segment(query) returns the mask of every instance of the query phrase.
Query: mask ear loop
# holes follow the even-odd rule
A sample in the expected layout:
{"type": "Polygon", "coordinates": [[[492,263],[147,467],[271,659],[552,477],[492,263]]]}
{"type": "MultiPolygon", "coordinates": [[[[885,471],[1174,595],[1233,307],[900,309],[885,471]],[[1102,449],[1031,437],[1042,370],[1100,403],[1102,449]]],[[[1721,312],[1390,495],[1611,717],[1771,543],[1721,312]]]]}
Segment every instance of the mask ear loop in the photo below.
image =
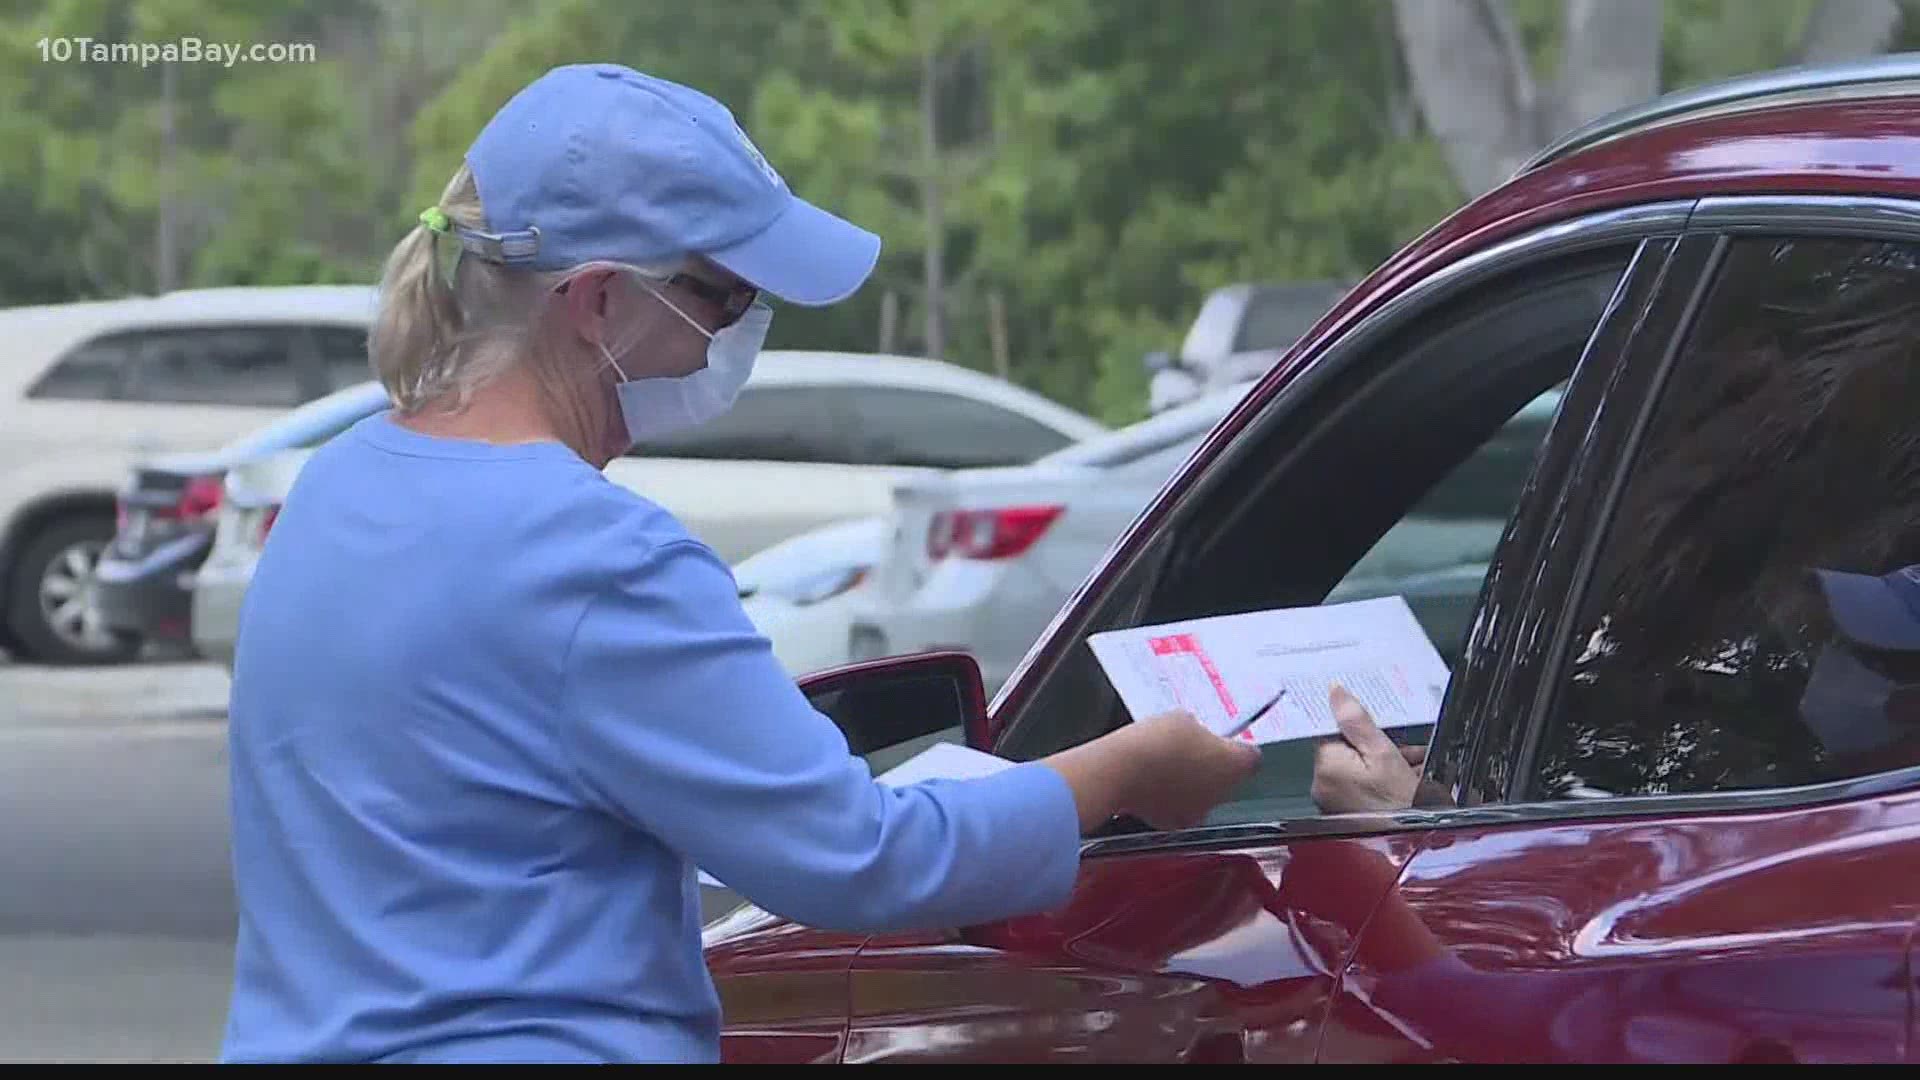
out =
{"type": "Polygon", "coordinates": [[[661,303],[709,341],[713,341],[716,335],[702,326],[697,321],[674,305],[664,294],[644,278],[640,278],[641,284],[661,303]]]}

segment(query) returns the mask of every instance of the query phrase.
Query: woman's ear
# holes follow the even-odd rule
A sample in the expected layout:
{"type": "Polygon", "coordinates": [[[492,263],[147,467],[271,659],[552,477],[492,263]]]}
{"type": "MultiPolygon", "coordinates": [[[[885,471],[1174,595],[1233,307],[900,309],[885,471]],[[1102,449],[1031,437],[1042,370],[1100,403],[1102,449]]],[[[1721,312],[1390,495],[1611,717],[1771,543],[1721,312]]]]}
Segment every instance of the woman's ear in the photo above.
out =
{"type": "Polygon", "coordinates": [[[610,297],[610,284],[614,275],[611,270],[597,268],[582,273],[570,279],[561,294],[571,329],[590,344],[607,344],[610,297]]]}

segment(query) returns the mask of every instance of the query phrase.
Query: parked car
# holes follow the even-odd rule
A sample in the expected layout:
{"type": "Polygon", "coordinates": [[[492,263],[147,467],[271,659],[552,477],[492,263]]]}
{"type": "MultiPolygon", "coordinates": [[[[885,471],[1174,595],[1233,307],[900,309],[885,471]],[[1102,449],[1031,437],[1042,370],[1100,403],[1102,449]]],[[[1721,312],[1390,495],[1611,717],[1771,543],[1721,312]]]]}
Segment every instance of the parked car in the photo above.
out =
{"type": "Polygon", "coordinates": [[[1352,283],[1334,280],[1282,282],[1243,282],[1215,289],[1205,298],[1177,353],[1152,352],[1144,359],[1150,378],[1150,411],[1157,413],[1227,387],[1258,379],[1345,293],[1352,283]]]}
{"type": "MultiPolygon", "coordinates": [[[[213,535],[203,562],[193,576],[190,595],[190,634],[196,654],[232,669],[243,598],[276,517],[299,472],[314,450],[310,447],[300,447],[251,458],[236,465],[225,475],[213,535]]],[[[376,383],[381,408],[389,402],[385,390],[376,383]]]]}
{"type": "Polygon", "coordinates": [[[887,513],[894,483],[915,471],[1023,463],[1107,431],[1103,424],[1012,383],[942,361],[878,355],[774,350],[763,355],[733,409],[708,425],[643,446],[608,467],[608,476],[670,509],[724,559],[733,564],[774,544],[824,524],[887,513]]]}
{"type": "Polygon", "coordinates": [[[873,569],[883,553],[889,526],[885,518],[871,517],[830,524],[785,540],[742,561],[733,568],[743,608],[787,671],[796,676],[846,664],[851,619],[864,594],[871,588],[873,569]]]}
{"type": "Polygon", "coordinates": [[[118,498],[118,529],[97,567],[94,599],[100,620],[112,631],[149,642],[189,642],[190,623],[196,574],[211,548],[228,472],[289,449],[315,447],[359,420],[387,408],[389,397],[379,383],[365,380],[303,406],[217,450],[208,453],[167,455],[140,465],[118,498]]]}
{"type": "MultiPolygon", "coordinates": [[[[115,497],[138,464],[164,454],[197,450],[246,434],[288,410],[367,377],[363,336],[374,311],[374,290],[354,286],[203,288],[156,296],[0,310],[0,337],[9,345],[0,372],[0,647],[29,660],[52,663],[106,662],[127,658],[140,646],[136,636],[111,631],[93,601],[98,563],[116,529],[115,497]]],[[[212,490],[203,484],[174,504],[198,511],[212,490]]]]}
{"type": "Polygon", "coordinates": [[[1765,74],[1667,97],[1571,134],[1391,258],[1332,309],[1214,429],[1067,602],[989,704],[969,656],[945,652],[851,666],[805,680],[808,694],[868,751],[937,732],[1016,761],[1040,759],[1130,722],[1086,643],[1090,633],[1194,617],[1322,603],[1356,582],[1426,499],[1544,395],[1564,386],[1542,438],[1509,477],[1503,526],[1465,619],[1466,638],[1427,746],[1422,795],[1404,811],[1322,815],[1311,796],[1311,742],[1266,745],[1260,773],[1198,828],[1156,833],[1123,816],[1086,838],[1073,895],[1055,909],[982,925],[895,930],[802,927],[750,905],[707,927],[705,954],[724,1008],[723,1056],[753,1062],[1913,1062],[1920,901],[1920,747],[1897,684],[1881,675],[1853,713],[1817,716],[1809,675],[1837,639],[1812,568],[1883,574],[1920,559],[1920,165],[1920,56],[1765,74]],[[852,705],[887,691],[922,695],[879,719],[852,705]]]}
{"type": "MultiPolygon", "coordinates": [[[[732,564],[806,533],[875,516],[886,509],[894,483],[915,474],[970,465],[1021,463],[1106,432],[1104,425],[1015,385],[955,365],[931,360],[867,355],[770,351],[762,357],[734,409],[706,426],[661,441],[644,443],[606,468],[607,476],[666,507],[732,564]]],[[[306,455],[286,452],[236,470],[226,487],[233,510],[224,516],[197,580],[191,608],[195,648],[208,657],[231,662],[239,600],[278,507],[306,455]]],[[[751,605],[780,632],[779,645],[796,664],[845,654],[845,623],[832,623],[851,600],[807,591],[830,583],[777,580],[751,605]],[[836,626],[834,639],[819,644],[792,622],[836,626]],[[807,600],[835,602],[812,609],[807,600]]],[[[834,541],[858,545],[857,526],[834,541]]],[[[771,555],[768,561],[783,566],[792,555],[771,555]]]]}
{"type": "Polygon", "coordinates": [[[980,664],[988,693],[998,688],[1065,600],[1199,442],[1229,411],[1251,384],[1241,384],[1101,437],[1063,449],[1024,466],[931,473],[905,480],[895,488],[893,511],[886,526],[886,549],[872,575],[872,585],[855,599],[844,651],[848,661],[861,661],[891,654],[952,650],[967,652],[980,664]]]}

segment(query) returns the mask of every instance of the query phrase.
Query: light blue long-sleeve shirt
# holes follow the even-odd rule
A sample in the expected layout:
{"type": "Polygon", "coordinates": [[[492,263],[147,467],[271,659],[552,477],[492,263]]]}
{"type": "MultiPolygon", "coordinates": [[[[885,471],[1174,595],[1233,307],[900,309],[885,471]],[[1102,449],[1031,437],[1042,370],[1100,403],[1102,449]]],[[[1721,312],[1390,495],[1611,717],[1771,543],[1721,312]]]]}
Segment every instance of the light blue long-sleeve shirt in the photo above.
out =
{"type": "Polygon", "coordinates": [[[1077,869],[1078,814],[1064,779],[1042,764],[1021,765],[980,781],[879,786],[832,722],[811,708],[743,612],[728,568],[663,510],[618,486],[557,442],[506,446],[425,436],[379,415],[357,425],[312,456],[281,511],[244,602],[230,705],[233,853],[239,912],[235,981],[223,1057],[229,1060],[715,1060],[720,1007],[701,952],[697,865],[766,909],[813,926],[858,931],[978,922],[1052,907],[1066,901],[1077,869]]]}

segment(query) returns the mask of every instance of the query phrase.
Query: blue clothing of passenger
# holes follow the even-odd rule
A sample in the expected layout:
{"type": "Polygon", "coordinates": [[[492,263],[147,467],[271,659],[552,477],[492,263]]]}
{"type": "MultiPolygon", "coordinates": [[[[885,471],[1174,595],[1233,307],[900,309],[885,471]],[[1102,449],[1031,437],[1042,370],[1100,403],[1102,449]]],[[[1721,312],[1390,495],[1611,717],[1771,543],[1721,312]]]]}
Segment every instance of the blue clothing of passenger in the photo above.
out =
{"type": "Polygon", "coordinates": [[[230,706],[233,857],[239,912],[235,982],[222,1057],[236,1061],[714,1061],[719,1055],[720,1006],[702,954],[696,865],[768,910],[812,926],[860,931],[964,924],[1053,907],[1068,898],[1077,867],[1078,819],[1071,790],[1052,768],[1027,763],[984,779],[889,788],[877,783],[837,727],[809,705],[742,610],[729,568],[672,517],[555,442],[503,445],[422,435],[378,414],[316,451],[287,499],[244,601],[230,706]]]}

